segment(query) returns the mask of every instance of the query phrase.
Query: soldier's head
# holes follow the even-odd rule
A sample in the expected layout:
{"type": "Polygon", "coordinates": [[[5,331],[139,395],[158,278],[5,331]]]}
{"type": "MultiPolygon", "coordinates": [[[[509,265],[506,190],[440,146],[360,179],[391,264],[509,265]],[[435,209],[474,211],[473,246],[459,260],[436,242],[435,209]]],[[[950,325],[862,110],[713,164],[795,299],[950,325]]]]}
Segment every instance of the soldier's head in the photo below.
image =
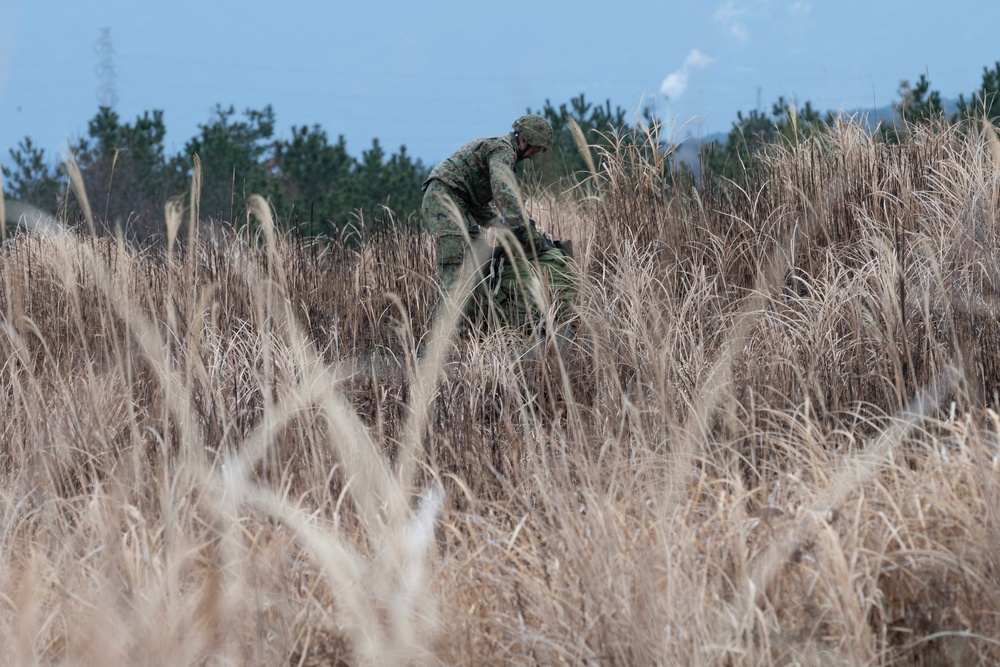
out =
{"type": "Polygon", "coordinates": [[[537,153],[551,149],[553,142],[553,133],[551,125],[544,117],[536,114],[529,114],[520,117],[512,124],[517,143],[518,155],[518,160],[533,158],[537,153]]]}

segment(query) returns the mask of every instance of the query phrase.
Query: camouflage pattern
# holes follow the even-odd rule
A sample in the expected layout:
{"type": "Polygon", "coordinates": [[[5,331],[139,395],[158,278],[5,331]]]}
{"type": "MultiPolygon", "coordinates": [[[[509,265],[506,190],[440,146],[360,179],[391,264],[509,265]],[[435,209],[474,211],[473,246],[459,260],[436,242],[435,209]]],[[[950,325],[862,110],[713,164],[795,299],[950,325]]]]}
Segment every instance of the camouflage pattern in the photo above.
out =
{"type": "MultiPolygon", "coordinates": [[[[423,218],[435,240],[436,247],[435,254],[436,265],[442,289],[446,291],[451,289],[465,259],[471,251],[465,236],[474,242],[481,237],[480,219],[461,198],[457,197],[449,187],[437,180],[432,180],[425,184],[421,212],[423,218]]],[[[481,217],[486,217],[485,213],[480,213],[481,217]]]]}
{"type": "Polygon", "coordinates": [[[509,135],[475,140],[463,146],[433,169],[424,185],[422,208],[423,219],[436,240],[436,261],[443,289],[450,287],[468,251],[462,229],[473,241],[480,236],[480,228],[497,225],[501,220],[513,230],[523,226],[526,220],[516,179],[517,152],[514,136],[509,135]]]}
{"type": "Polygon", "coordinates": [[[553,131],[550,123],[542,116],[535,114],[528,114],[517,119],[513,125],[513,129],[528,142],[529,145],[539,147],[546,151],[551,149],[553,144],[553,131]]]}
{"type": "Polygon", "coordinates": [[[460,332],[491,322],[513,325],[539,324],[551,315],[560,321],[570,316],[576,292],[576,270],[571,258],[550,238],[539,233],[525,215],[516,178],[518,132],[531,146],[551,147],[551,127],[542,116],[522,116],[514,123],[515,133],[472,141],[459,149],[434,168],[423,186],[422,216],[436,243],[436,263],[442,290],[452,290],[466,259],[472,259],[481,271],[471,296],[464,306],[464,317],[459,326],[460,332]],[[486,247],[484,256],[470,258],[473,248],[481,248],[482,228],[506,224],[525,253],[507,257],[500,248],[490,256],[491,249],[486,247]]]}
{"type": "Polygon", "coordinates": [[[494,279],[486,283],[492,285],[491,296],[494,314],[504,324],[520,326],[545,323],[549,314],[555,322],[565,324],[571,317],[577,290],[576,281],[576,270],[572,260],[563,250],[550,242],[546,245],[539,244],[539,250],[532,261],[519,256],[512,260],[502,253],[496,253],[486,274],[494,279]]]}

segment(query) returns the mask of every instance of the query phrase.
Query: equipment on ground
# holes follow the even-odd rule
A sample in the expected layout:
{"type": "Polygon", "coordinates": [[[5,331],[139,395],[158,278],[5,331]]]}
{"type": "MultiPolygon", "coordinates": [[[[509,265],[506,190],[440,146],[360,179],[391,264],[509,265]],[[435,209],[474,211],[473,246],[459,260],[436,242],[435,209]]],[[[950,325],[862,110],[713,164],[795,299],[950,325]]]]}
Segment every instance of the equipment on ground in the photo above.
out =
{"type": "Polygon", "coordinates": [[[539,232],[533,219],[514,234],[518,246],[502,242],[497,245],[491,257],[482,268],[482,278],[473,295],[470,305],[470,316],[482,326],[494,325],[538,328],[545,329],[547,324],[561,327],[573,318],[573,305],[577,290],[577,269],[572,254],[572,242],[557,240],[539,232]]]}

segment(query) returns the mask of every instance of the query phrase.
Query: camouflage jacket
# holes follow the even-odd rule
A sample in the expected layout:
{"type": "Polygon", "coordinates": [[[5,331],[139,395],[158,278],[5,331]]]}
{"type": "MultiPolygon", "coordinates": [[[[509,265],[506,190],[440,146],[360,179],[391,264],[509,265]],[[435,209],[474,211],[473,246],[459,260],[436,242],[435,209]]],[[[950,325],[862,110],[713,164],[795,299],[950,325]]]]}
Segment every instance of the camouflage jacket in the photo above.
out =
{"type": "Polygon", "coordinates": [[[512,134],[475,140],[461,147],[432,170],[425,184],[435,179],[448,186],[468,207],[471,215],[482,225],[489,226],[497,223],[497,213],[501,216],[506,224],[513,229],[523,226],[526,220],[516,179],[517,154],[514,136],[512,134]]]}

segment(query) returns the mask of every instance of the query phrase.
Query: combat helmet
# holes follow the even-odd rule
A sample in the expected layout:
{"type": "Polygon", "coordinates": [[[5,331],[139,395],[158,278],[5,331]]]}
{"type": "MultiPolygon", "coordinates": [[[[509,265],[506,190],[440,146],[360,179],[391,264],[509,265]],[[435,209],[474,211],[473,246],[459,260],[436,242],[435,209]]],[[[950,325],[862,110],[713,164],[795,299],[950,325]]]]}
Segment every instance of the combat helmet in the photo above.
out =
{"type": "Polygon", "coordinates": [[[519,117],[513,124],[513,130],[526,140],[530,146],[537,146],[547,151],[552,148],[553,140],[553,131],[551,125],[544,117],[536,114],[530,114],[519,117]]]}

